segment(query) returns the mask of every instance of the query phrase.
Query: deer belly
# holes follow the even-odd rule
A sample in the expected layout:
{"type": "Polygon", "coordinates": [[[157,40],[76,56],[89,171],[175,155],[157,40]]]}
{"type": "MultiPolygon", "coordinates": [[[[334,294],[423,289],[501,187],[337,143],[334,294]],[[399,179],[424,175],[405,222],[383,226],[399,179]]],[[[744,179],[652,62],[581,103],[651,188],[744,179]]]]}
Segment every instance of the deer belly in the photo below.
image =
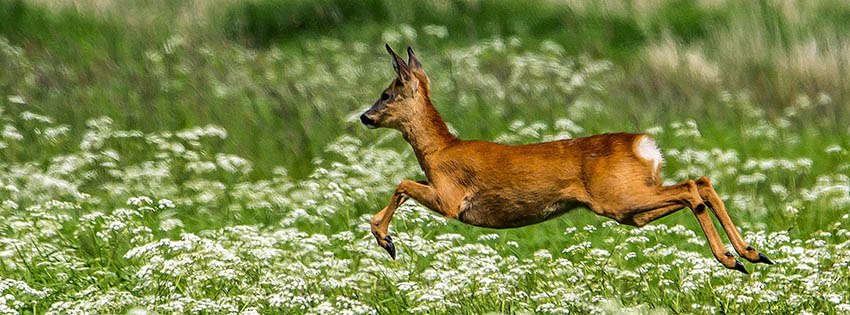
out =
{"type": "Polygon", "coordinates": [[[477,226],[492,228],[513,228],[538,223],[553,218],[581,205],[581,203],[565,201],[552,201],[548,202],[535,198],[520,200],[507,199],[499,196],[472,194],[462,200],[457,219],[464,223],[477,226]]]}

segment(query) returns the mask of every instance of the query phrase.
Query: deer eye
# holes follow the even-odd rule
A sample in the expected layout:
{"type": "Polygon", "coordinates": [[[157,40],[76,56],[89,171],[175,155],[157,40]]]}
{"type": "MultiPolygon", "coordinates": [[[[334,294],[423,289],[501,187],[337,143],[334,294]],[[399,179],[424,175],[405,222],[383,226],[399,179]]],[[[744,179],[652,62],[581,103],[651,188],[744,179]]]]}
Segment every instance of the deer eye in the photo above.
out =
{"type": "Polygon", "coordinates": [[[385,101],[389,99],[390,97],[390,95],[388,93],[384,92],[381,95],[381,101],[385,101]]]}

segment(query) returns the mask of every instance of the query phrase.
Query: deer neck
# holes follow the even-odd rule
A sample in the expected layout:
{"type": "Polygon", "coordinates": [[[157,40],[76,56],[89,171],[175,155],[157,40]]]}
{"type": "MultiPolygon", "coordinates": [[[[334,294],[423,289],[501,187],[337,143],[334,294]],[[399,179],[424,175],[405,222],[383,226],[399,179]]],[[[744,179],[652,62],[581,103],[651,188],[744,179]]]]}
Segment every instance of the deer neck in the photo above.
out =
{"type": "Polygon", "coordinates": [[[451,133],[439,114],[430,102],[426,101],[426,105],[420,115],[417,115],[417,119],[408,121],[403,124],[400,129],[404,138],[412,147],[422,168],[428,173],[428,158],[437,152],[460,140],[451,133]]]}

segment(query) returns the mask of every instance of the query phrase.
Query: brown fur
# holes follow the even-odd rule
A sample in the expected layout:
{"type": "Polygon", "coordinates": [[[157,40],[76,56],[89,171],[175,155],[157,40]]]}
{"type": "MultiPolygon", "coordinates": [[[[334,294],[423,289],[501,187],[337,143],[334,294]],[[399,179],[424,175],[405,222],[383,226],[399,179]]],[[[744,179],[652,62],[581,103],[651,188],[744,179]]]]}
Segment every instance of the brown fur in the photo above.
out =
{"type": "Polygon", "coordinates": [[[641,226],[685,207],[692,209],[707,237],[714,256],[726,267],[746,272],[741,265],[725,248],[706,210],[708,206],[717,217],[739,255],[753,262],[771,262],[744,242],[708,179],[689,180],[672,186],[661,186],[659,164],[638,153],[638,143],[647,135],[621,133],[514,146],[481,141],[463,141],[451,134],[430,100],[429,80],[412,50],[408,49],[409,59],[406,63],[388,47],[398,76],[384,92],[392,96],[386,101],[379,101],[360,118],[370,127],[389,127],[399,130],[411,145],[428,180],[423,182],[404,181],[400,183],[388,206],[374,216],[371,229],[378,242],[394,257],[395,249],[387,230],[394,210],[409,197],[440,214],[473,225],[492,228],[513,228],[541,222],[579,207],[585,207],[598,214],[628,225],[641,226]]]}

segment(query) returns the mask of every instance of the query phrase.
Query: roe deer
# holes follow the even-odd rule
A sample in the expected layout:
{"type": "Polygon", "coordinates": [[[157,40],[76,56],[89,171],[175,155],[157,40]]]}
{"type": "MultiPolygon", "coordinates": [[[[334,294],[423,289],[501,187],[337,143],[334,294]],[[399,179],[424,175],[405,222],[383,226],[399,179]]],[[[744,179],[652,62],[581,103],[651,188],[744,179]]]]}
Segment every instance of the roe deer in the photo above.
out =
{"type": "Polygon", "coordinates": [[[379,244],[395,259],[395,248],[387,228],[397,207],[411,197],[437,213],[471,225],[493,228],[513,228],[545,221],[578,207],[585,207],[597,214],[611,218],[620,223],[639,227],[686,207],[692,210],[705,234],[715,258],[727,268],[748,273],[744,266],[726,249],[707,211],[711,208],[738,254],[751,262],[772,263],[768,258],[751,247],[743,240],[708,178],[704,177],[663,187],[661,177],[662,155],[654,140],[647,135],[618,133],[524,145],[507,145],[489,142],[460,140],[451,133],[432,104],[429,79],[412,49],[408,48],[407,63],[386,44],[397,76],[383,92],[373,106],[360,116],[361,122],[370,128],[386,127],[399,130],[412,147],[428,181],[403,180],[397,187],[388,205],[371,219],[371,231],[379,244]]]}

